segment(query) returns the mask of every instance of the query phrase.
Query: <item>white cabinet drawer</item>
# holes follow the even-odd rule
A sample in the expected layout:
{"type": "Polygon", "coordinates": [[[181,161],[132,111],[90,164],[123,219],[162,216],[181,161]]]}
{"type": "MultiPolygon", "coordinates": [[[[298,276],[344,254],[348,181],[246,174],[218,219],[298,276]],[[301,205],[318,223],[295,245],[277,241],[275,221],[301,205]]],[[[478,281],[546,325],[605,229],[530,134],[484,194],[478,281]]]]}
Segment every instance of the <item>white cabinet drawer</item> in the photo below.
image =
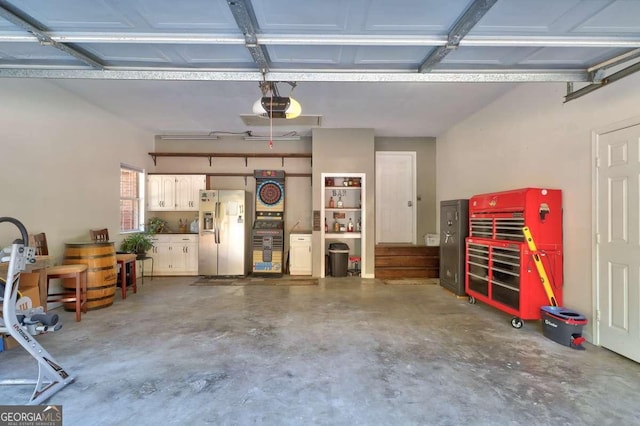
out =
{"type": "Polygon", "coordinates": [[[153,237],[154,240],[160,243],[181,243],[198,242],[198,234],[155,234],[153,237]]]}

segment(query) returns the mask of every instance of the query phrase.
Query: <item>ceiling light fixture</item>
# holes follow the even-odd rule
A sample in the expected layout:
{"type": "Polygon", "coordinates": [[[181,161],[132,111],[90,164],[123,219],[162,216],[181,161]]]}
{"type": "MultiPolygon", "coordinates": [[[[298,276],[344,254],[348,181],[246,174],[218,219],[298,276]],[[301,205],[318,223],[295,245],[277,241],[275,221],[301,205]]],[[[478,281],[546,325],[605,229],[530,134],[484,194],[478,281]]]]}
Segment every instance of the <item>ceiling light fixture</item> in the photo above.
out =
{"type": "Polygon", "coordinates": [[[276,82],[268,82],[264,81],[259,84],[262,92],[262,96],[254,102],[252,110],[254,114],[266,118],[278,118],[293,119],[299,117],[302,111],[300,103],[290,96],[297,84],[294,82],[285,82],[292,87],[288,97],[280,96],[277,87],[276,82]]]}
{"type": "Polygon", "coordinates": [[[251,141],[296,141],[300,140],[300,136],[272,136],[274,137],[266,136],[246,136],[245,135],[244,140],[251,141]]]}
{"type": "Polygon", "coordinates": [[[219,136],[208,134],[204,134],[200,135],[196,134],[166,134],[157,136],[162,140],[217,140],[219,136]]]}

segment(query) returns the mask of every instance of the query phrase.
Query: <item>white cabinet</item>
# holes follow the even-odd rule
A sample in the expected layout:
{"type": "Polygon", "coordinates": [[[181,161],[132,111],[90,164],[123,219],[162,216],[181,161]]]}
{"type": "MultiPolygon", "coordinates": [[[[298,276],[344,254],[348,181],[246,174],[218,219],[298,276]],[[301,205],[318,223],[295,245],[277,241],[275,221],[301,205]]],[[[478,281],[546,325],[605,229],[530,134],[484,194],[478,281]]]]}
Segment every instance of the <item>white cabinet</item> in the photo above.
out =
{"type": "Polygon", "coordinates": [[[154,246],[148,254],[154,258],[154,275],[198,275],[198,236],[195,234],[157,234],[153,237],[154,241],[154,246]]]}
{"type": "Polygon", "coordinates": [[[199,191],[206,188],[206,179],[205,175],[149,175],[147,180],[148,206],[148,211],[198,211],[199,207],[199,191]]]}
{"type": "Polygon", "coordinates": [[[360,268],[364,271],[365,253],[365,178],[365,173],[322,173],[322,180],[321,201],[322,205],[321,214],[321,246],[324,250],[321,254],[321,278],[326,276],[324,256],[329,244],[333,242],[344,242],[350,247],[349,257],[360,257],[360,268]]]}
{"type": "Polygon", "coordinates": [[[175,191],[176,185],[175,176],[171,175],[149,175],[147,181],[148,205],[148,210],[158,211],[171,210],[175,210],[175,191]]]}
{"type": "Polygon", "coordinates": [[[176,175],[176,210],[185,211],[197,211],[199,208],[199,191],[206,188],[206,177],[203,175],[176,175]]]}
{"type": "Polygon", "coordinates": [[[312,239],[310,234],[294,234],[290,234],[289,251],[289,270],[290,275],[312,275],[312,239]]]}

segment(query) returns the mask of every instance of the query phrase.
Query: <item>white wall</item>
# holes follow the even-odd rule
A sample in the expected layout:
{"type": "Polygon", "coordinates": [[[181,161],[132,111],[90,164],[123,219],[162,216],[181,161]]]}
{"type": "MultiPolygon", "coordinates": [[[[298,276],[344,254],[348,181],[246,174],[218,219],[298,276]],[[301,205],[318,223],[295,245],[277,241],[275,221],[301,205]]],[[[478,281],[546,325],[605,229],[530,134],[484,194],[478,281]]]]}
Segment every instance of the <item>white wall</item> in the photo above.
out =
{"type": "Polygon", "coordinates": [[[416,153],[416,174],[417,206],[416,212],[417,216],[417,224],[416,235],[418,244],[424,244],[423,238],[425,234],[436,232],[436,170],[435,166],[436,162],[436,138],[430,137],[395,138],[383,137],[375,137],[375,151],[407,151],[416,153]]]}
{"type": "MultiPolygon", "coordinates": [[[[48,81],[32,79],[0,79],[0,127],[2,131],[0,145],[0,216],[12,216],[24,223],[30,233],[46,232],[51,255],[57,263],[63,255],[65,242],[88,240],[90,228],[109,227],[111,240],[119,241],[119,170],[121,162],[147,169],[152,163],[147,153],[152,150],[153,136],[132,126],[48,81]]],[[[0,245],[8,246],[19,234],[13,225],[4,222],[0,227],[0,245]]]]}
{"type": "MultiPolygon", "coordinates": [[[[323,186],[322,173],[365,173],[365,184],[364,205],[366,209],[363,223],[365,236],[364,240],[365,248],[365,255],[362,265],[362,276],[366,278],[373,278],[375,270],[375,159],[375,141],[373,129],[323,129],[317,128],[312,130],[313,144],[312,148],[313,158],[313,211],[319,211],[322,207],[320,190],[323,186]]],[[[313,231],[313,276],[319,276],[326,251],[325,247],[321,247],[321,236],[319,231],[313,231]]],[[[351,247],[355,242],[344,241],[351,247]]]]}
{"type": "Polygon", "coordinates": [[[588,338],[591,330],[593,309],[591,264],[592,258],[592,131],[601,127],[640,115],[640,74],[636,74],[569,103],[564,104],[565,84],[523,84],[449,130],[437,142],[437,200],[468,198],[475,194],[527,187],[542,187],[557,188],[563,190],[564,231],[564,306],[575,309],[589,317],[589,325],[585,332],[588,338]]]}
{"type": "MultiPolygon", "coordinates": [[[[258,158],[246,158],[214,157],[210,165],[207,157],[158,157],[156,166],[149,172],[166,174],[177,173],[210,174],[241,173],[253,174],[255,170],[285,170],[285,260],[289,245],[289,235],[291,231],[310,231],[312,226],[311,209],[311,158],[305,158],[258,158]]],[[[241,136],[220,136],[219,140],[164,140],[157,138],[155,145],[155,152],[210,153],[247,153],[252,154],[311,153],[311,138],[303,138],[298,141],[273,141],[273,148],[269,148],[269,141],[245,141],[241,136]]],[[[250,199],[255,203],[256,182],[253,177],[235,176],[209,176],[208,181],[208,189],[239,189],[251,193],[250,199]]],[[[176,230],[179,218],[191,220],[198,214],[183,212],[149,212],[149,216],[158,216],[167,221],[171,229],[176,230]]],[[[251,208],[252,215],[249,219],[253,226],[255,215],[255,204],[251,208]]]]}

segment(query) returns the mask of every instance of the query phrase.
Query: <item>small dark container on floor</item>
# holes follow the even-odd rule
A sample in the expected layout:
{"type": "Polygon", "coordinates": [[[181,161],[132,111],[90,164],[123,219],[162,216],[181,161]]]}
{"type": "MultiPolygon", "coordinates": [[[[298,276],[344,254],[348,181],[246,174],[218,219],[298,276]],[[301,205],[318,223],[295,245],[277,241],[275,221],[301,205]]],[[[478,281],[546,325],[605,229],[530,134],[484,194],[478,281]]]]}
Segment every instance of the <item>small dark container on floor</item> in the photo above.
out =
{"type": "Polygon", "coordinates": [[[582,345],[585,339],[582,335],[583,326],[587,324],[587,318],[577,312],[563,307],[547,306],[542,306],[541,309],[543,329],[543,335],[548,338],[556,342],[574,349],[584,350],[585,349],[582,345]]]}
{"type": "Polygon", "coordinates": [[[331,272],[331,276],[338,277],[344,277],[348,276],[348,268],[349,246],[345,243],[331,243],[329,246],[330,268],[331,272]]]}

